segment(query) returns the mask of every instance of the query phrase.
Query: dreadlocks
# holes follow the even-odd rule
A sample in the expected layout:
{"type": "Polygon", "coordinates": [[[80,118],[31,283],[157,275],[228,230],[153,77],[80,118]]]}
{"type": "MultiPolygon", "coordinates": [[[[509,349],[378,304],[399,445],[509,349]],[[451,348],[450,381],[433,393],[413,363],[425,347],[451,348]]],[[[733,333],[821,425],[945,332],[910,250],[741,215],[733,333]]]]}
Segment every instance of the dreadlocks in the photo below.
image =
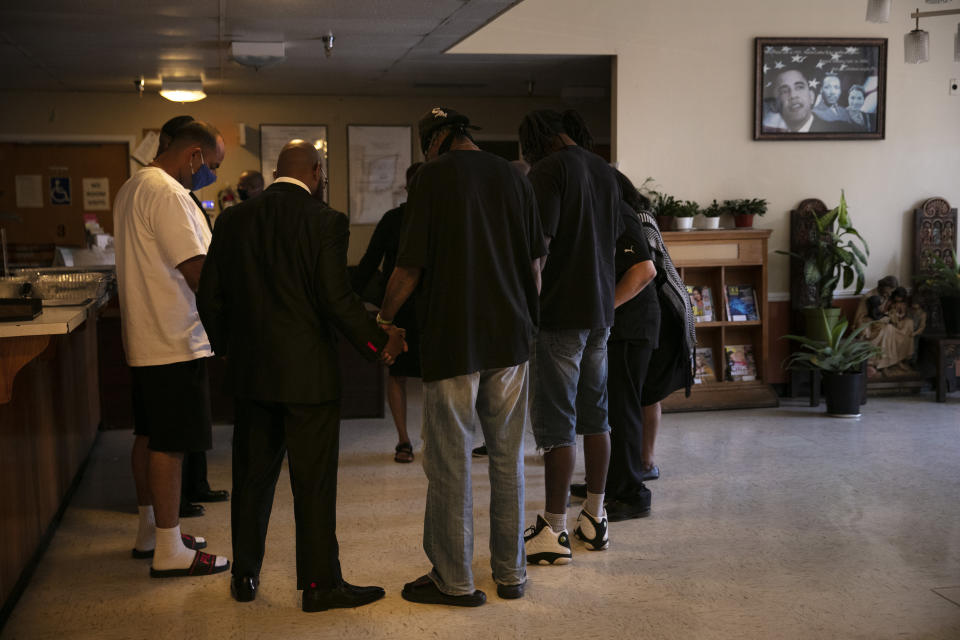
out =
{"type": "Polygon", "coordinates": [[[537,110],[526,115],[521,122],[519,129],[519,138],[524,158],[531,166],[553,152],[558,135],[567,133],[564,125],[563,118],[559,112],[552,110],[537,110]]]}
{"type": "Polygon", "coordinates": [[[562,124],[568,136],[579,146],[589,151],[593,151],[593,138],[586,123],[580,114],[574,110],[568,110],[562,113],[562,124]]]}

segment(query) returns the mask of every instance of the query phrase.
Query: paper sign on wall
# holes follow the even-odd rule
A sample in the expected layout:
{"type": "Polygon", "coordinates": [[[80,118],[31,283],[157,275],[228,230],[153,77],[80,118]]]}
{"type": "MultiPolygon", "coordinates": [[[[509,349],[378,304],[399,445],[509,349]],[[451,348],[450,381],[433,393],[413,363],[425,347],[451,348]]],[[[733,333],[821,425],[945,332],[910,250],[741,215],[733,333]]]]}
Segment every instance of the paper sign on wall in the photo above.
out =
{"type": "Polygon", "coordinates": [[[15,175],[15,182],[16,204],[17,208],[43,208],[42,175],[15,175]]]}
{"type": "Polygon", "coordinates": [[[151,130],[146,132],[142,141],[132,153],[133,157],[145,166],[152,162],[158,149],[159,143],[159,132],[155,130],[151,130]]]}
{"type": "Polygon", "coordinates": [[[83,178],[83,209],[87,211],[110,211],[109,192],[109,178],[83,178]]]}
{"type": "Polygon", "coordinates": [[[70,177],[50,177],[50,194],[51,204],[56,205],[71,205],[70,177]]]}

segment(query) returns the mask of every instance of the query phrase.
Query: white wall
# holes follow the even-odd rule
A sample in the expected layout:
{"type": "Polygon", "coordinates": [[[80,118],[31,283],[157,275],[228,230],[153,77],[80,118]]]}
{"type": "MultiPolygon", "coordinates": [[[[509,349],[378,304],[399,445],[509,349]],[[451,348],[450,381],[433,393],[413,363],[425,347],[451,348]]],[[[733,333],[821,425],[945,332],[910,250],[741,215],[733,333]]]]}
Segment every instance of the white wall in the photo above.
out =
{"type": "MultiPolygon", "coordinates": [[[[518,126],[524,114],[533,109],[561,106],[555,100],[521,98],[393,97],[213,95],[200,102],[184,105],[172,103],[151,92],[139,98],[133,90],[125,93],[0,92],[0,137],[18,137],[23,139],[68,140],[123,137],[140,141],[144,129],[156,129],[173,116],[187,114],[208,121],[221,130],[228,148],[216,184],[199,191],[201,199],[215,200],[217,192],[228,184],[235,185],[241,171],[260,168],[256,134],[249,137],[245,148],[238,144],[238,122],[257,132],[260,124],[326,124],[328,129],[331,206],[344,212],[348,207],[347,162],[347,124],[379,124],[410,125],[415,139],[418,119],[434,105],[448,106],[468,115],[482,130],[476,133],[478,138],[516,139],[518,126]]],[[[594,122],[600,122],[599,137],[609,137],[609,110],[604,100],[573,105],[594,122]]],[[[360,260],[372,234],[373,225],[352,225],[348,261],[352,264],[360,260]]],[[[415,149],[414,158],[420,158],[419,149],[415,149]]]]}
{"type": "MultiPolygon", "coordinates": [[[[895,0],[888,25],[865,22],[866,0],[688,0],[680,2],[649,0],[526,0],[457,46],[454,53],[610,54],[618,56],[615,74],[615,156],[624,172],[638,183],[650,175],[669,193],[706,204],[714,198],[765,197],[771,209],[757,225],[772,228],[771,251],[788,247],[789,211],[805,198],[817,197],[834,207],[843,188],[855,223],[871,246],[868,283],[892,273],[908,284],[911,270],[912,209],[928,197],[943,196],[954,206],[960,205],[960,96],[948,96],[948,79],[960,77],[960,64],[953,61],[953,42],[960,16],[924,19],[920,26],[931,33],[931,62],[917,66],[903,63],[903,35],[913,27],[908,14],[924,3],[895,0]],[[752,141],[754,37],[882,37],[889,38],[885,141],[752,141]]],[[[775,295],[789,291],[786,258],[771,254],[770,293],[775,295]]]]}

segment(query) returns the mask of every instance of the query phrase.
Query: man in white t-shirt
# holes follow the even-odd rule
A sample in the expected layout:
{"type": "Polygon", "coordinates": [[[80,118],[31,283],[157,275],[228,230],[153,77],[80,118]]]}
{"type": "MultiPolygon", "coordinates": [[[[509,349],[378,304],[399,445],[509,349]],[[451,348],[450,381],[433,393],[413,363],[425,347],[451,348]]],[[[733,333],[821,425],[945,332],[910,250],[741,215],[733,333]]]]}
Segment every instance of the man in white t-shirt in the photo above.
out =
{"type": "Polygon", "coordinates": [[[227,570],[228,559],[198,551],[207,544],[200,538],[181,535],[178,516],[183,453],[208,450],[212,440],[206,359],[213,353],[196,310],[195,293],[211,236],[207,225],[189,193],[213,183],[225,153],[223,138],[213,126],[196,120],[178,129],[168,148],[123,185],[116,196],[114,214],[118,280],[124,350],[132,372],[135,433],[132,462],[141,521],[132,555],[137,558],[152,557],[151,577],[206,575],[227,570]]]}

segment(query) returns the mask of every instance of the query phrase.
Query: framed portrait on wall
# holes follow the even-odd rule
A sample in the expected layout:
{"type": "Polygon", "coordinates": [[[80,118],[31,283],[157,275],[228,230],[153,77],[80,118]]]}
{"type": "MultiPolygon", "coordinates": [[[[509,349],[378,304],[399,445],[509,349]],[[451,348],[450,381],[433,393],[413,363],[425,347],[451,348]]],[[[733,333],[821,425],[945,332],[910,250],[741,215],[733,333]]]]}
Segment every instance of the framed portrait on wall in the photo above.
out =
{"type": "Polygon", "coordinates": [[[412,157],[412,130],[410,126],[347,125],[348,151],[349,216],[351,224],[376,224],[385,212],[397,207],[406,200],[406,170],[410,166],[412,157]]]}
{"type": "MultiPolygon", "coordinates": [[[[327,127],[322,125],[270,124],[260,124],[260,152],[261,170],[264,180],[264,187],[269,186],[274,180],[273,176],[279,154],[284,145],[292,140],[299,139],[311,142],[320,152],[321,166],[329,181],[328,158],[327,127]]],[[[329,202],[329,183],[324,188],[323,200],[329,202]]]]}
{"type": "Polygon", "coordinates": [[[755,81],[754,140],[772,140],[883,139],[885,135],[885,117],[887,38],[755,38],[755,81]]]}

